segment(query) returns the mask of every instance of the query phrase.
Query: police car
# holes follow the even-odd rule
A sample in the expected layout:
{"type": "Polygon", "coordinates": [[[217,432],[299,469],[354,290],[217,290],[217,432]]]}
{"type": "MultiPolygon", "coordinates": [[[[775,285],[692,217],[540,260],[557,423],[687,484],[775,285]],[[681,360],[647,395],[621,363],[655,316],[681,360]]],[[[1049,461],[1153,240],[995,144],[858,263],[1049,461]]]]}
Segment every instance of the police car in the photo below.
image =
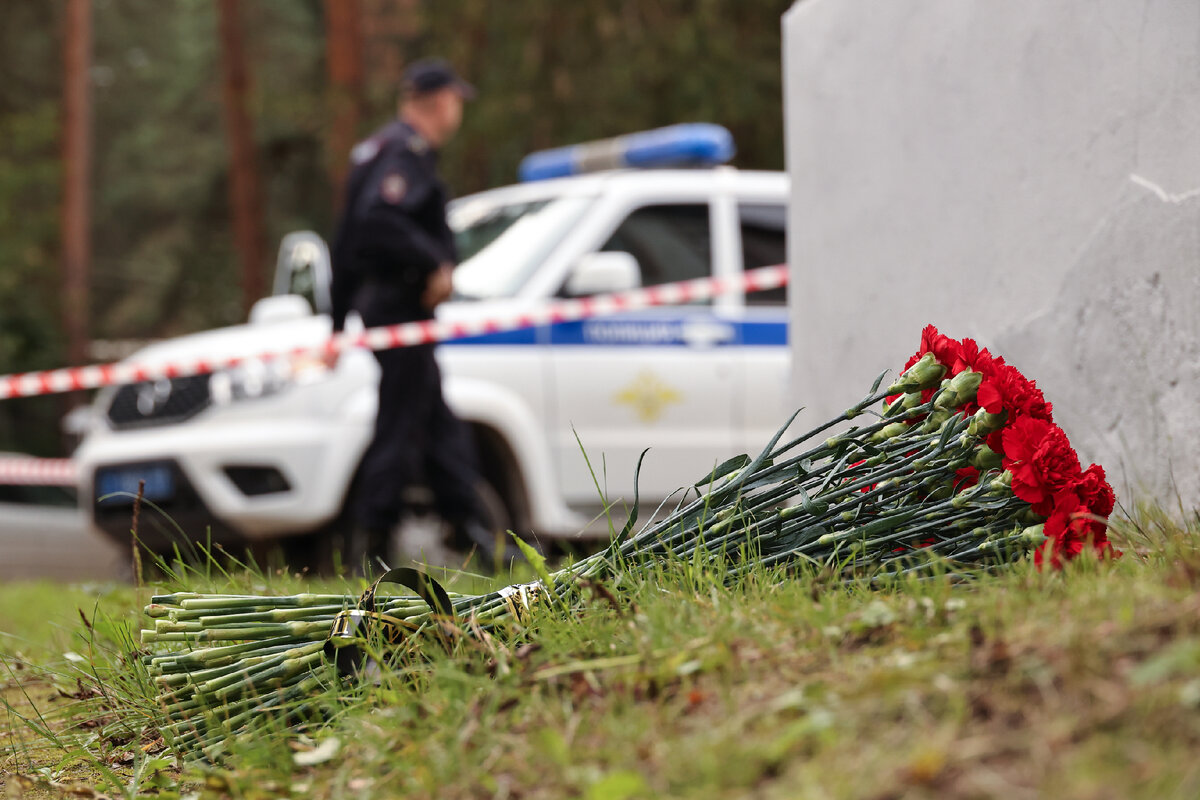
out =
{"type": "MultiPolygon", "coordinates": [[[[497,527],[550,539],[608,532],[602,509],[632,500],[637,456],[650,447],[639,478],[640,498],[650,508],[731,455],[760,448],[787,415],[788,364],[786,292],[777,290],[461,339],[438,347],[447,402],[474,430],[497,527]]],[[[203,375],[111,388],[96,396],[94,420],[75,455],[96,526],[119,541],[128,541],[132,498],[144,481],[144,499],[164,513],[143,512],[139,535],[154,547],[180,534],[238,544],[272,542],[307,535],[316,542],[338,527],[375,416],[377,367],[369,351],[348,351],[332,370],[316,357],[282,370],[251,356],[285,348],[321,344],[330,336],[328,250],[316,234],[298,233],[284,238],[273,295],[257,303],[247,324],[156,343],[131,357],[146,364],[192,357],[244,357],[237,367],[203,375]]],[[[529,156],[521,166],[522,183],[457,199],[448,210],[462,259],[454,274],[455,296],[436,312],[441,319],[484,318],[537,307],[550,301],[711,276],[735,276],[744,269],[785,262],[786,175],[719,166],[733,151],[727,132],[714,126],[690,124],[529,156]]]]}

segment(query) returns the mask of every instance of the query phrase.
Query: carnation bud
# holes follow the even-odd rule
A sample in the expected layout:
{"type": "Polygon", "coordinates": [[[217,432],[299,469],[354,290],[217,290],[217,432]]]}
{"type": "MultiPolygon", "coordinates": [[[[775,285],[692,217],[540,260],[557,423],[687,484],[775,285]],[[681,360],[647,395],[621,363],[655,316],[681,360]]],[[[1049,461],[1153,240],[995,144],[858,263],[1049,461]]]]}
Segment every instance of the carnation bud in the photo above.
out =
{"type": "Polygon", "coordinates": [[[954,415],[953,411],[942,408],[930,414],[926,419],[920,429],[924,433],[931,433],[939,431],[945,422],[951,419],[954,415]]]}
{"type": "Polygon", "coordinates": [[[966,370],[953,377],[939,394],[935,402],[935,407],[951,409],[957,408],[975,400],[977,391],[983,379],[983,374],[972,370],[966,370]]]}
{"type": "Polygon", "coordinates": [[[1020,536],[1020,541],[1031,543],[1040,543],[1046,538],[1043,524],[1038,524],[1033,526],[1027,527],[1022,530],[1020,536]]]}
{"type": "Polygon", "coordinates": [[[997,477],[989,483],[989,488],[991,492],[1001,494],[1011,493],[1011,488],[1013,476],[1011,471],[1005,470],[997,477]]]}
{"type": "Polygon", "coordinates": [[[887,390],[888,394],[906,393],[931,388],[937,385],[946,371],[946,367],[939,363],[933,353],[926,353],[906,371],[887,390]]]}
{"type": "Polygon", "coordinates": [[[713,535],[719,534],[730,528],[734,521],[733,519],[725,519],[717,522],[710,527],[708,532],[713,535]]]}
{"type": "Polygon", "coordinates": [[[986,471],[992,469],[998,469],[1002,467],[1002,457],[997,453],[985,444],[977,448],[970,464],[982,471],[986,471]]]}
{"type": "Polygon", "coordinates": [[[1032,506],[1027,506],[1018,517],[1018,521],[1025,524],[1035,525],[1046,521],[1046,516],[1038,513],[1034,511],[1032,506]]]}
{"type": "Polygon", "coordinates": [[[967,429],[971,436],[983,437],[1001,429],[1005,424],[1007,417],[1007,411],[999,414],[992,414],[981,408],[972,418],[967,429]]]}
{"type": "Polygon", "coordinates": [[[879,443],[903,434],[909,429],[909,425],[901,421],[889,424],[873,434],[870,439],[874,443],[879,443]]]}

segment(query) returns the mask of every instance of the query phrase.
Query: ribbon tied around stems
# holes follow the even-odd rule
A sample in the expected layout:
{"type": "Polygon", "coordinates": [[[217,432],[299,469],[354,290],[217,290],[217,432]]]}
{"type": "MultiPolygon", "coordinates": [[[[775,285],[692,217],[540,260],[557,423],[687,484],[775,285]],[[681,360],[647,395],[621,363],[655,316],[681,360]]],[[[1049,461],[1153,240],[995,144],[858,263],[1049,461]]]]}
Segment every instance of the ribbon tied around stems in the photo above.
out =
{"type": "Polygon", "coordinates": [[[388,570],[375,581],[359,598],[357,608],[341,611],[334,619],[330,634],[324,645],[324,654],[333,660],[339,675],[346,677],[378,674],[379,665],[369,654],[370,648],[396,647],[411,633],[418,630],[418,626],[408,621],[376,610],[375,596],[381,583],[393,583],[412,590],[429,606],[434,616],[443,618],[452,623],[457,620],[449,595],[437,581],[419,570],[405,567],[388,570]]]}
{"type": "Polygon", "coordinates": [[[514,619],[521,619],[530,608],[541,599],[544,593],[543,585],[539,582],[511,585],[501,588],[498,592],[499,596],[503,598],[510,613],[514,619]]]}

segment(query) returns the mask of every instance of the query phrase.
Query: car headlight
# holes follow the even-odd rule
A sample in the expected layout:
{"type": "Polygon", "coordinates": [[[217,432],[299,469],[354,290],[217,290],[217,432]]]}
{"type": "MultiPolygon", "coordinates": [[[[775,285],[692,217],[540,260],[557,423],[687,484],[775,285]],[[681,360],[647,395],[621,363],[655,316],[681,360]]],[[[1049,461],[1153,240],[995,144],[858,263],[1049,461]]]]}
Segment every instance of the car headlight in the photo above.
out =
{"type": "Polygon", "coordinates": [[[275,394],[295,385],[305,385],[325,378],[331,370],[319,357],[301,355],[267,360],[249,359],[229,368],[213,372],[209,382],[210,397],[215,405],[227,405],[235,401],[260,398],[275,394]]]}

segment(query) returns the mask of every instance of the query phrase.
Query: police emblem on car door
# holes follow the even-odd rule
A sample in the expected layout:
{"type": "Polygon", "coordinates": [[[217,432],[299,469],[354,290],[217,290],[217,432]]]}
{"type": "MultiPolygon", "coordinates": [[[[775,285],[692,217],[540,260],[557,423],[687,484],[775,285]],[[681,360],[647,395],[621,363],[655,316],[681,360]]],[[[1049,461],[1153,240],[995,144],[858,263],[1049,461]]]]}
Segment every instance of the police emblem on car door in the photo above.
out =
{"type": "MultiPolygon", "coordinates": [[[[728,457],[732,441],[733,399],[732,378],[736,330],[710,301],[688,305],[647,310],[552,326],[549,334],[556,418],[553,444],[560,471],[562,490],[568,503],[584,504],[598,500],[594,481],[576,440],[577,434],[595,470],[600,470],[601,456],[611,500],[632,498],[634,467],[643,448],[651,448],[639,480],[646,495],[664,496],[678,488],[680,482],[728,457]]],[[[642,287],[711,276],[713,246],[708,202],[644,205],[631,211],[603,244],[599,253],[626,253],[634,259],[642,287]]]]}

